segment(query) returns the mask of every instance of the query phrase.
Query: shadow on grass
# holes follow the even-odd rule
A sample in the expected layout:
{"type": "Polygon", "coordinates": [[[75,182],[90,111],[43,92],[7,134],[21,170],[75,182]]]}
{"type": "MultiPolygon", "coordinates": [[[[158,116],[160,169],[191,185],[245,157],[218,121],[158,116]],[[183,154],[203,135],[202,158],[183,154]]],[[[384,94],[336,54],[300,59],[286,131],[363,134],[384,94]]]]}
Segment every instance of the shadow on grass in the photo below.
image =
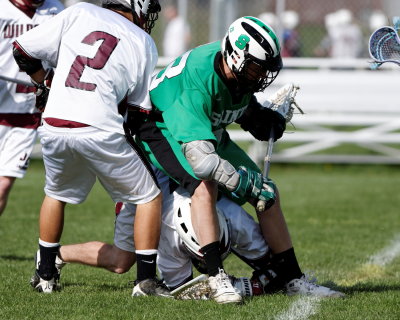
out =
{"type": "Polygon", "coordinates": [[[378,284],[369,282],[357,283],[351,286],[340,286],[333,282],[326,282],[322,284],[322,285],[342,292],[346,294],[350,294],[350,295],[358,293],[367,292],[377,292],[396,291],[400,291],[400,284],[398,285],[392,285],[378,284]]]}
{"type": "Polygon", "coordinates": [[[34,257],[32,256],[27,257],[12,255],[0,255],[0,260],[4,260],[19,261],[28,261],[32,262],[34,261],[34,257]]]}
{"type": "MultiPolygon", "coordinates": [[[[133,289],[133,287],[128,284],[124,285],[120,285],[106,284],[102,283],[104,284],[92,284],[89,286],[96,288],[96,290],[103,291],[114,291],[112,292],[119,291],[125,291],[128,289],[133,289]]],[[[87,288],[89,283],[85,282],[68,282],[62,281],[61,285],[62,289],[77,288],[87,288]]]]}

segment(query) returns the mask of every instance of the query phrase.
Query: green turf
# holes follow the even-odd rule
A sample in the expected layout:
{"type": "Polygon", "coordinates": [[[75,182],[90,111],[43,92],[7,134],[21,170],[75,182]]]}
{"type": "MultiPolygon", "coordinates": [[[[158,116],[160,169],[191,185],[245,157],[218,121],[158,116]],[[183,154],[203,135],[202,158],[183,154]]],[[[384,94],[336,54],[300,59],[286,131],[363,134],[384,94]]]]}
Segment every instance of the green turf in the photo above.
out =
{"type": "MultiPolygon", "coordinates": [[[[398,194],[400,177],[399,167],[370,166],[292,165],[273,165],[270,174],[280,188],[282,203],[300,264],[303,269],[314,271],[320,282],[343,290],[348,298],[337,300],[327,299],[319,303],[314,315],[308,319],[400,319],[400,257],[381,269],[366,266],[368,257],[378,252],[400,233],[400,198],[398,194]]],[[[38,230],[38,213],[43,196],[44,171],[40,161],[33,161],[25,179],[17,180],[10,197],[8,206],[0,221],[0,319],[199,319],[271,319],[288,310],[297,299],[280,294],[249,299],[243,306],[221,306],[209,301],[196,302],[174,301],[152,298],[132,298],[130,280],[134,280],[135,268],[123,275],[116,275],[104,270],[76,265],[67,265],[63,270],[63,291],[50,295],[43,295],[33,292],[27,283],[33,271],[33,255],[37,248],[38,230]]],[[[83,205],[68,206],[62,243],[68,243],[94,240],[113,241],[113,203],[97,183],[87,200],[83,205]]],[[[225,263],[228,272],[244,276],[249,275],[250,269],[231,255],[225,263]]]]}

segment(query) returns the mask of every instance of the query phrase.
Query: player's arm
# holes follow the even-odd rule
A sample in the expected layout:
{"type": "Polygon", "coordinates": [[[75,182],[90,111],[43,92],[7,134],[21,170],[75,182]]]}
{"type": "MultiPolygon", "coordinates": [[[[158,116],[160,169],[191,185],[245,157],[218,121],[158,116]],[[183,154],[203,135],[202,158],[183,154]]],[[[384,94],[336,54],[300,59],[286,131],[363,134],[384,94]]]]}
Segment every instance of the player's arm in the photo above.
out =
{"type": "Polygon", "coordinates": [[[216,138],[212,131],[211,117],[212,111],[212,104],[209,96],[198,90],[190,89],[183,91],[178,101],[171,107],[165,110],[162,114],[164,121],[173,137],[182,144],[182,151],[197,178],[204,180],[208,180],[215,181],[224,187],[238,197],[246,200],[255,199],[265,199],[271,206],[275,200],[274,187],[270,186],[268,181],[264,180],[261,174],[250,169],[242,168],[238,170],[228,161],[220,157],[216,152],[215,146],[216,138]]]}
{"type": "Polygon", "coordinates": [[[20,69],[28,74],[33,79],[38,82],[43,82],[45,74],[46,73],[43,67],[41,60],[31,57],[21,46],[17,41],[13,41],[13,54],[14,58],[20,69]]]}
{"type": "Polygon", "coordinates": [[[222,158],[216,153],[215,148],[212,142],[205,140],[196,140],[182,144],[182,150],[197,177],[203,180],[212,180],[223,186],[237,197],[248,201],[252,199],[262,200],[267,203],[266,208],[271,207],[275,201],[275,186],[273,182],[263,177],[261,173],[255,171],[249,168],[241,167],[238,170],[226,160],[222,158]]]}
{"type": "Polygon", "coordinates": [[[43,67],[41,60],[33,58],[26,53],[22,48],[16,40],[13,44],[13,54],[14,58],[20,69],[28,74],[31,78],[31,80],[34,85],[36,89],[35,93],[36,97],[36,108],[40,111],[44,111],[45,106],[47,102],[53,75],[53,71],[51,69],[46,71],[43,67]]]}
{"type": "Polygon", "coordinates": [[[28,74],[36,88],[36,107],[42,112],[46,104],[52,79],[53,73],[52,69],[46,70],[43,67],[42,61],[46,61],[49,65],[56,67],[57,63],[59,46],[63,32],[63,18],[66,14],[63,12],[39,25],[20,36],[13,42],[13,56],[20,69],[28,74]],[[44,44],[43,39],[47,39],[44,44]]]}
{"type": "Polygon", "coordinates": [[[257,100],[255,96],[253,95],[247,108],[243,115],[235,121],[240,125],[243,130],[248,131],[257,139],[263,141],[268,141],[270,136],[271,128],[274,130],[274,137],[275,141],[280,138],[281,138],[286,128],[286,122],[284,117],[278,112],[262,106],[257,100]]]}

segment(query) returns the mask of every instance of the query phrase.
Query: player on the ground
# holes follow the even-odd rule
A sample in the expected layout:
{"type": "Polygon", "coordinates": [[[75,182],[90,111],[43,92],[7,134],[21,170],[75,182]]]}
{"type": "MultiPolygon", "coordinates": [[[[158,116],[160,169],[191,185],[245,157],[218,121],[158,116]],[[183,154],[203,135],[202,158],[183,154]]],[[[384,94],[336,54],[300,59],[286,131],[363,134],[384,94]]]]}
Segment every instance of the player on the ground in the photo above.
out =
{"type": "Polygon", "coordinates": [[[97,178],[114,201],[125,201],[137,205],[138,216],[135,225],[136,260],[138,266],[136,284],[134,288],[136,295],[168,295],[168,291],[158,286],[156,279],[156,260],[161,218],[161,195],[152,170],[133,141],[126,137],[123,125],[126,109],[130,106],[151,109],[148,91],[151,76],[157,61],[157,48],[149,34],[161,8],[157,0],[103,0],[103,8],[87,3],[80,3],[70,7],[54,18],[21,36],[14,43],[14,56],[20,67],[30,75],[37,89],[37,106],[44,108],[43,124],[38,131],[40,136],[46,173],[45,197],[40,212],[40,234],[39,243],[41,260],[31,283],[36,290],[48,293],[58,289],[58,273],[54,265],[63,228],[65,203],[78,204],[85,200],[97,178]],[[42,60],[57,68],[50,91],[44,82],[46,72],[42,66],[42,60]]]}
{"type": "MultiPolygon", "coordinates": [[[[282,266],[276,258],[262,235],[260,227],[248,213],[240,206],[223,195],[217,202],[217,211],[220,228],[219,233],[221,259],[225,258],[231,250],[241,259],[255,270],[252,279],[230,277],[231,281],[239,291],[242,296],[248,296],[272,293],[282,291],[289,295],[300,294],[324,297],[341,297],[345,295],[326,287],[318,285],[306,275],[302,273],[296,279],[289,266],[282,266]]],[[[207,273],[204,262],[204,256],[201,250],[191,222],[191,201],[188,193],[181,187],[171,192],[171,185],[168,179],[158,171],[155,171],[163,193],[162,224],[158,260],[158,266],[161,276],[165,283],[171,290],[175,289],[191,280],[193,276],[192,265],[194,264],[201,273],[207,273]]],[[[135,208],[129,204],[124,204],[117,213],[116,223],[115,245],[123,246],[117,240],[133,238],[127,234],[123,237],[122,224],[128,225],[130,219],[134,219],[135,208]]],[[[279,235],[274,235],[273,241],[279,241],[279,235]]]]}
{"type": "MultiPolygon", "coordinates": [[[[260,227],[248,213],[234,202],[223,196],[217,203],[220,229],[220,245],[222,257],[226,257],[231,248],[244,261],[256,270],[251,280],[247,278],[232,279],[241,296],[248,296],[271,293],[282,291],[289,295],[297,294],[312,295],[323,297],[341,297],[341,293],[319,285],[309,280],[305,275],[301,274],[298,278],[294,278],[290,268],[285,269],[274,256],[261,233],[260,227]]],[[[161,235],[157,261],[159,271],[166,285],[172,290],[177,288],[191,280],[193,276],[193,262],[204,274],[204,262],[202,254],[191,224],[190,196],[181,186],[174,191],[176,187],[165,174],[156,169],[156,175],[163,194],[161,235]]],[[[65,263],[79,263],[103,268],[116,273],[123,273],[128,271],[135,261],[132,223],[135,218],[135,207],[130,204],[117,203],[114,236],[114,245],[96,241],[71,245],[62,245],[57,260],[57,266],[60,272],[65,263]]]]}
{"type": "Polygon", "coordinates": [[[282,213],[279,206],[278,191],[271,180],[263,178],[258,167],[229,137],[225,127],[235,121],[241,124],[242,128],[249,131],[259,140],[268,140],[271,127],[274,127],[275,139],[280,138],[285,128],[285,119],[277,112],[261,107],[253,96],[255,92],[262,91],[272,83],[282,68],[279,41],[271,27],[255,17],[242,17],[231,24],[223,40],[200,46],[183,54],[160,72],[152,82],[150,94],[154,112],[151,118],[142,125],[137,135],[151,162],[165,172],[189,192],[192,202],[192,222],[204,256],[214,299],[219,303],[240,302],[241,298],[234,290],[225,274],[219,252],[218,227],[215,205],[218,184],[241,204],[248,201],[254,205],[260,200],[265,201],[267,210],[257,213],[262,230],[277,260],[288,266],[294,278],[300,278],[302,274],[298,265],[282,213]]]}
{"type": "MultiPolygon", "coordinates": [[[[0,216],[6,208],[8,197],[16,178],[23,178],[28,167],[31,154],[37,135],[36,130],[40,123],[40,112],[35,106],[34,88],[0,79],[0,216]]],[[[12,55],[12,42],[20,35],[52,17],[61,11],[65,7],[57,0],[0,0],[0,39],[0,75],[13,79],[29,82],[29,78],[25,73],[21,72],[12,55]]]]}

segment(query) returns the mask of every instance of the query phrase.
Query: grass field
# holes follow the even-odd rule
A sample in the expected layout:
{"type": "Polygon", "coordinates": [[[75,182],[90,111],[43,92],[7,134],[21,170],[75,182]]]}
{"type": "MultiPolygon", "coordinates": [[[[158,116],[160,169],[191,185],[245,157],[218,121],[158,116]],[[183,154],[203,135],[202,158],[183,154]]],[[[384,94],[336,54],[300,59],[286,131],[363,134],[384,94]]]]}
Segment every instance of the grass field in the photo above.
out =
{"type": "MultiPolygon", "coordinates": [[[[38,212],[43,196],[44,171],[40,161],[33,161],[25,179],[17,181],[10,197],[8,206],[0,221],[0,319],[229,319],[400,319],[400,224],[399,167],[371,166],[340,166],[318,165],[310,166],[272,165],[271,176],[279,186],[284,209],[300,264],[304,271],[312,270],[322,284],[330,285],[347,293],[347,298],[338,300],[332,299],[323,300],[285,296],[281,294],[250,299],[242,306],[221,306],[209,301],[175,301],[152,298],[132,298],[130,280],[134,279],[135,269],[123,275],[116,275],[104,270],[69,264],[64,268],[62,277],[63,291],[50,295],[43,295],[33,292],[28,283],[34,268],[33,255],[37,248],[38,228],[38,212]]],[[[113,203],[97,184],[86,202],[82,205],[68,206],[62,243],[69,243],[93,240],[113,241],[113,203]]],[[[231,255],[225,263],[227,271],[236,275],[250,275],[250,269],[231,255]]]]}

